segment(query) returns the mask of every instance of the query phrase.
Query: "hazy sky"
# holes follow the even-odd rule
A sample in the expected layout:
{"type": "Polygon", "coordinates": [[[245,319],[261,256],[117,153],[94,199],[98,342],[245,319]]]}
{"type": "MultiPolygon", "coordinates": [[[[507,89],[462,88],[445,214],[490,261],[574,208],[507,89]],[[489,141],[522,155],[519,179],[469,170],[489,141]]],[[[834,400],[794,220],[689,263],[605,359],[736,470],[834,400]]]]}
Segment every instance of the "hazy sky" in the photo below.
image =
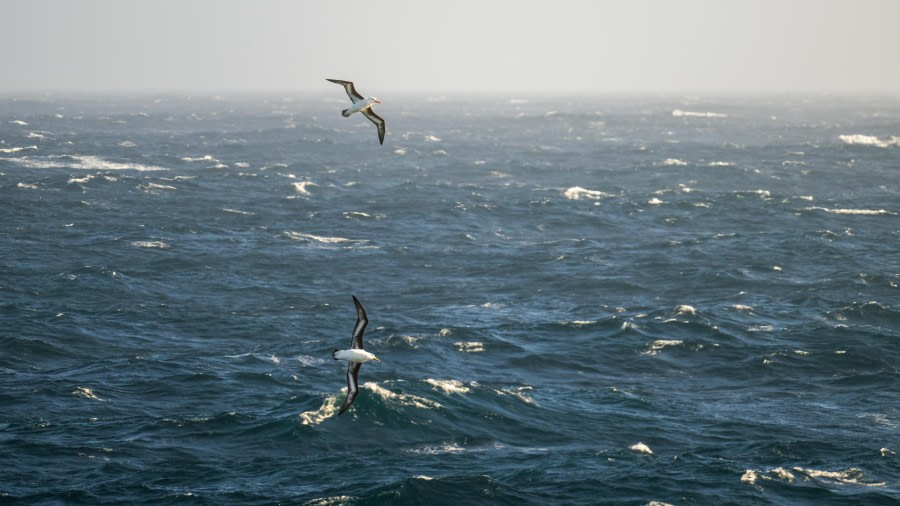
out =
{"type": "Polygon", "coordinates": [[[354,80],[367,95],[419,89],[432,93],[465,91],[564,92],[900,92],[900,0],[512,0],[457,0],[442,2],[423,0],[239,1],[209,0],[0,0],[0,91],[80,90],[213,91],[323,91],[335,86],[323,80],[327,77],[354,80]]]}

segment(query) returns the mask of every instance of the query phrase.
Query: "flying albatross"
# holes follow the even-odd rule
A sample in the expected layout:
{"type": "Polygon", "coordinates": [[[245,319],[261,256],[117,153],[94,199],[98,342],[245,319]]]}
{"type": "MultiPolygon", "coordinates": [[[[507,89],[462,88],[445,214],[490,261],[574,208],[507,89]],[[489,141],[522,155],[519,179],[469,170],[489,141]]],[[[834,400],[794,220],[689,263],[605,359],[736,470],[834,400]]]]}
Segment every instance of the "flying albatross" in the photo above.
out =
{"type": "Polygon", "coordinates": [[[348,117],[357,112],[361,112],[365,116],[377,126],[380,144],[383,144],[385,133],[385,121],[375,113],[371,108],[374,102],[379,104],[382,102],[375,97],[364,98],[361,94],[357,92],[352,82],[348,81],[333,79],[326,79],[327,81],[342,85],[352,102],[351,107],[342,111],[343,117],[348,117]]]}
{"type": "Polygon", "coordinates": [[[349,362],[347,372],[347,383],[348,391],[347,396],[339,411],[338,415],[342,414],[354,401],[358,393],[358,373],[362,363],[371,360],[380,361],[375,355],[363,349],[363,335],[368,322],[365,311],[356,297],[352,296],[356,309],[358,318],[351,337],[351,349],[345,350],[334,349],[332,356],[335,360],[346,360],[349,362]]]}

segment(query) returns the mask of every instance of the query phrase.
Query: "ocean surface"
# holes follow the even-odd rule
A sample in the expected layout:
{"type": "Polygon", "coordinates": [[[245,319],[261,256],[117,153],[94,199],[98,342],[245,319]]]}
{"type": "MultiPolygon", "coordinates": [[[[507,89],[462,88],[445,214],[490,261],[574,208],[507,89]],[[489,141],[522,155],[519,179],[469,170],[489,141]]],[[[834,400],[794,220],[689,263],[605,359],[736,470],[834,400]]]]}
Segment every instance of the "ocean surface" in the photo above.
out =
{"type": "Polygon", "coordinates": [[[900,97],[772,96],[379,96],[388,132],[383,147],[364,116],[340,117],[348,102],[341,89],[324,86],[321,95],[0,95],[0,504],[516,504],[899,504],[900,489],[900,97]],[[359,398],[341,417],[347,363],[331,360],[332,349],[348,347],[356,316],[350,294],[358,296],[370,318],[364,344],[383,361],[361,367],[359,398]]]}

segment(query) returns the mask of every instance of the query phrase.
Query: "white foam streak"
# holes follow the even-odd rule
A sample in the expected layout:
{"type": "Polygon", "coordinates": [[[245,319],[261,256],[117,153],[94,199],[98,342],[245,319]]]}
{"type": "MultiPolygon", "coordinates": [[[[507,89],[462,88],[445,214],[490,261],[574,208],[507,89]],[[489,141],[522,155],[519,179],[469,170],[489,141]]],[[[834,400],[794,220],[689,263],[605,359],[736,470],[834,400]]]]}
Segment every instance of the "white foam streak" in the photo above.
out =
{"type": "Polygon", "coordinates": [[[14,153],[25,150],[36,150],[38,149],[36,145],[32,145],[32,146],[23,147],[1,148],[0,149],[0,153],[14,153]]]}
{"type": "Polygon", "coordinates": [[[829,482],[842,485],[849,485],[869,487],[886,487],[886,482],[878,482],[864,481],[864,474],[860,469],[852,468],[841,471],[829,471],[804,468],[797,466],[790,469],[778,467],[766,473],[749,469],[745,471],[740,480],[742,482],[754,485],[761,481],[773,481],[777,480],[792,483],[800,479],[804,481],[812,481],[829,482]]]}
{"type": "Polygon", "coordinates": [[[113,162],[96,156],[88,155],[65,155],[61,156],[52,156],[44,158],[20,157],[22,158],[0,158],[0,159],[14,163],[26,168],[42,169],[59,168],[64,168],[80,170],[126,170],[149,171],[162,171],[169,170],[164,167],[134,163],[113,162]]]}
{"type": "Polygon", "coordinates": [[[807,207],[806,210],[811,211],[820,211],[833,214],[856,215],[876,216],[879,215],[890,215],[894,216],[898,213],[889,211],[882,209],[875,210],[865,209],[854,209],[840,208],[836,209],[821,207],[807,207]]]}
{"type": "Polygon", "coordinates": [[[853,145],[872,146],[881,148],[900,147],[900,137],[892,136],[883,140],[875,136],[856,134],[850,135],[840,135],[839,139],[847,145],[853,145]]]}
{"type": "Polygon", "coordinates": [[[457,347],[458,351],[468,353],[475,353],[484,351],[484,346],[482,342],[454,342],[453,344],[457,347]]]}
{"type": "Polygon", "coordinates": [[[171,246],[163,241],[131,241],[131,246],[135,247],[144,248],[167,249],[171,246]]]}
{"type": "Polygon", "coordinates": [[[88,399],[98,401],[105,402],[106,400],[99,397],[94,393],[92,389],[84,387],[78,387],[71,393],[74,395],[88,399]]]}
{"type": "Polygon", "coordinates": [[[410,406],[421,409],[438,409],[442,407],[439,403],[432,401],[428,399],[410,394],[399,394],[391,391],[373,382],[365,382],[362,387],[369,390],[387,403],[394,403],[403,406],[410,406]]]}
{"type": "Polygon", "coordinates": [[[429,378],[423,381],[429,384],[437,390],[441,390],[446,393],[451,394],[455,393],[460,394],[464,394],[470,392],[470,388],[466,387],[463,383],[457,380],[438,380],[429,378]]]}
{"type": "Polygon", "coordinates": [[[729,117],[725,114],[711,112],[702,112],[684,111],[680,109],[676,109],[672,111],[672,117],[692,117],[715,118],[726,118],[729,117]]]}
{"type": "Polygon", "coordinates": [[[610,195],[600,191],[586,189],[576,185],[575,187],[571,187],[564,191],[563,195],[567,198],[573,200],[580,200],[584,198],[588,199],[597,200],[610,195]]]}
{"type": "Polygon", "coordinates": [[[296,240],[304,240],[318,242],[326,244],[347,243],[363,243],[367,241],[363,240],[356,240],[339,237],[331,237],[319,236],[297,232],[289,231],[285,233],[288,238],[296,240]]]}
{"type": "Polygon", "coordinates": [[[666,347],[673,346],[678,346],[683,344],[683,340],[657,340],[651,343],[646,351],[641,354],[646,355],[657,355],[660,351],[666,347]]]}

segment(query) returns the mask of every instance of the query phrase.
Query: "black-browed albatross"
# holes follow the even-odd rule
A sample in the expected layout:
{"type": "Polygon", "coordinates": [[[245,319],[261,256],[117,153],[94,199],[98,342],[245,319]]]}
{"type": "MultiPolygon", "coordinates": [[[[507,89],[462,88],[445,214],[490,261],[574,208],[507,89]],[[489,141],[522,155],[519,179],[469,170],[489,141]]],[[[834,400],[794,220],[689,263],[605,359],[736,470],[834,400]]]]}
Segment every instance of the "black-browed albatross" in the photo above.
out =
{"type": "Polygon", "coordinates": [[[357,112],[361,112],[365,116],[377,126],[380,144],[383,144],[386,129],[384,120],[375,113],[371,108],[374,102],[380,104],[381,101],[373,97],[365,98],[357,92],[352,82],[348,81],[333,79],[326,79],[327,81],[342,85],[352,102],[351,107],[342,111],[343,117],[348,117],[357,112]]]}
{"type": "Polygon", "coordinates": [[[373,354],[364,350],[363,341],[363,335],[368,322],[365,311],[356,297],[352,296],[356,309],[358,318],[352,333],[351,342],[351,349],[346,350],[334,349],[332,356],[335,360],[346,360],[349,362],[347,372],[347,383],[348,391],[347,396],[337,415],[341,415],[353,402],[358,394],[358,373],[362,363],[372,360],[379,362],[381,361],[373,354]]]}

